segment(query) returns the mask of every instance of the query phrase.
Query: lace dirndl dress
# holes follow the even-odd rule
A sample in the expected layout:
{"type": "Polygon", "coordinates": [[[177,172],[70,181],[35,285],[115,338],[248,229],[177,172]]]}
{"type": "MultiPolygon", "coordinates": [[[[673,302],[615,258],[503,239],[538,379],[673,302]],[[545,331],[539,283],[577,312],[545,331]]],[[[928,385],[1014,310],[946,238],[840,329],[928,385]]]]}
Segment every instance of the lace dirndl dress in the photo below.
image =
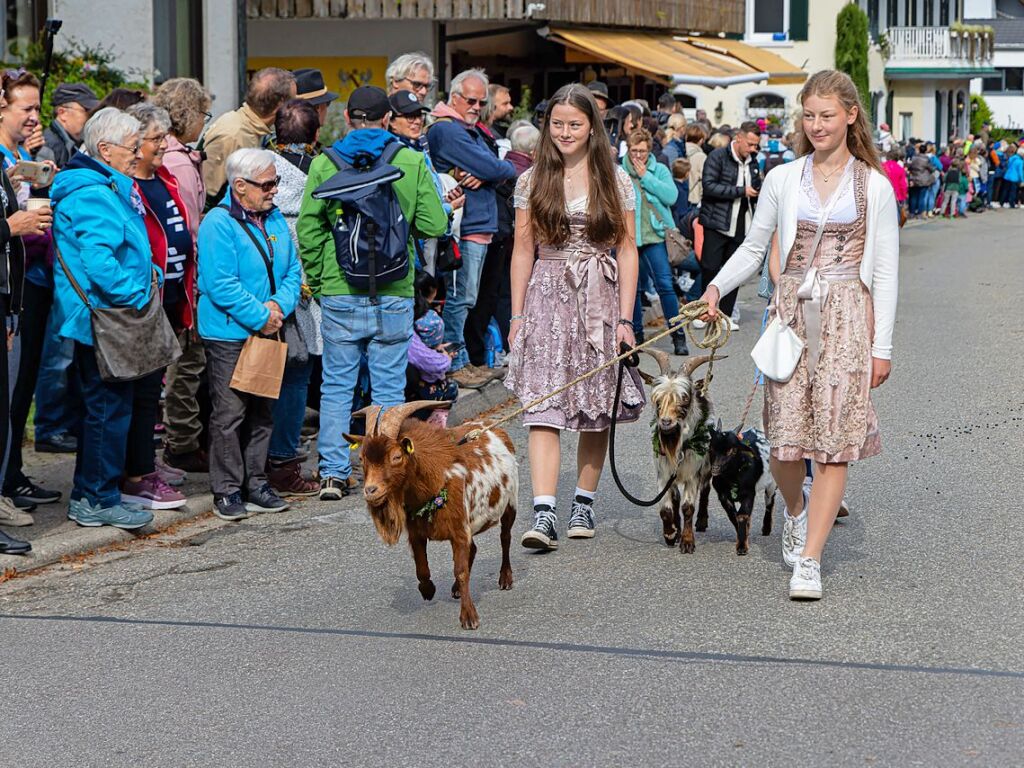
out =
{"type": "Polygon", "coordinates": [[[806,162],[801,183],[797,235],[777,289],[784,317],[795,318],[792,329],[808,343],[792,378],[788,382],[765,381],[764,427],[774,456],[782,460],[810,459],[820,463],[844,463],[868,458],[882,452],[877,416],[870,399],[871,351],[874,324],[872,298],[859,276],[866,238],[868,165],[852,158],[847,180],[835,193],[842,195],[831,212],[816,253],[809,253],[817,228],[821,204],[813,183],[811,159],[806,162]],[[803,278],[810,258],[814,271],[803,278]]]}
{"type": "MultiPolygon", "coordinates": [[[[586,241],[587,199],[582,198],[569,202],[570,238],[562,247],[540,245],[526,295],[522,328],[511,348],[506,386],[525,404],[543,396],[616,356],[616,334],[619,315],[617,265],[610,248],[586,241]]],[[[606,430],[610,426],[618,368],[613,366],[523,414],[525,426],[543,426],[580,432],[606,430]]],[[[630,368],[624,382],[617,422],[623,423],[637,421],[645,405],[644,389],[635,368],[630,368]]],[[[632,214],[635,204],[633,187],[624,169],[616,167],[617,185],[627,213],[632,214]]],[[[515,208],[528,208],[532,170],[528,169],[518,180],[514,197],[515,208]]]]}

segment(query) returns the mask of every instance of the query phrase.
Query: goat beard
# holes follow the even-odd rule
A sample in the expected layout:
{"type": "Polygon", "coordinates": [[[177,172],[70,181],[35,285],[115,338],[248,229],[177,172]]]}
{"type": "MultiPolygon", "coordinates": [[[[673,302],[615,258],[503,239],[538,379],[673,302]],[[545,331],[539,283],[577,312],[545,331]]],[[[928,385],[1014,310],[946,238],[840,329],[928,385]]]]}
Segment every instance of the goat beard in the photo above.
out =
{"type": "Polygon", "coordinates": [[[382,541],[388,546],[392,546],[398,543],[405,527],[405,510],[403,505],[390,498],[385,504],[377,507],[369,507],[370,516],[382,541]]]}

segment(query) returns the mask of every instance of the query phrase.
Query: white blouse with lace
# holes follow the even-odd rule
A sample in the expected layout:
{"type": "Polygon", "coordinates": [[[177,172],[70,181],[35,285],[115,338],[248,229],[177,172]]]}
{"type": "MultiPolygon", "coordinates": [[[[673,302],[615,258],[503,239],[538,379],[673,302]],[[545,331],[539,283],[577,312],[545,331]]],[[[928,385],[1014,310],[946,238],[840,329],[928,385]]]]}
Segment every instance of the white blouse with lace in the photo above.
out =
{"type": "MultiPolygon", "coordinates": [[[[830,200],[822,201],[814,185],[813,155],[806,162],[801,178],[798,211],[798,220],[818,222],[823,208],[830,200]]],[[[851,157],[846,165],[840,185],[834,193],[840,195],[829,216],[829,222],[840,224],[852,223],[858,217],[854,189],[852,167],[855,158],[851,157]]]]}
{"type": "MultiPolygon", "coordinates": [[[[635,211],[635,194],[634,187],[626,171],[620,165],[615,165],[616,180],[625,211],[635,211]]],[[[532,180],[533,166],[522,174],[517,181],[513,201],[516,208],[525,209],[529,208],[529,199],[532,187],[532,180]]],[[[567,212],[572,213],[587,213],[589,196],[585,195],[567,202],[567,212]]]]}

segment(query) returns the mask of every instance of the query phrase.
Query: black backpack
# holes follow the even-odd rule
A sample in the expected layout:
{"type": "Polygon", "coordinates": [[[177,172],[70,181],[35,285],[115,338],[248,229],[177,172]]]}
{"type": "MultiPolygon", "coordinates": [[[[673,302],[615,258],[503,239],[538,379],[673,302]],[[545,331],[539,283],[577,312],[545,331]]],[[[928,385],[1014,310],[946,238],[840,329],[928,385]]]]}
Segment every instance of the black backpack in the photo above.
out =
{"type": "Polygon", "coordinates": [[[405,217],[393,188],[393,183],[404,176],[404,171],[389,164],[403,145],[393,140],[376,159],[365,153],[357,155],[354,164],[347,163],[334,148],[325,148],[325,153],[338,169],[337,173],[314,190],[313,198],[337,200],[341,205],[341,212],[333,229],[336,257],[347,284],[355,288],[368,291],[371,298],[376,298],[378,286],[398,281],[408,276],[410,224],[405,217]]]}

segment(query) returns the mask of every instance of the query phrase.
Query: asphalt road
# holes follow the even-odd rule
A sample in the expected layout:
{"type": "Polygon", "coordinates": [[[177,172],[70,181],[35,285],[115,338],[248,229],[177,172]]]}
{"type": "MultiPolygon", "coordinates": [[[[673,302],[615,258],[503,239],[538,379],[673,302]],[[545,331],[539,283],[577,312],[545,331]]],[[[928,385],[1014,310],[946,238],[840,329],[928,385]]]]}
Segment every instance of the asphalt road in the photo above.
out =
{"type": "MultiPolygon", "coordinates": [[[[545,556],[513,550],[514,590],[498,591],[499,544],[496,530],[483,535],[471,585],[483,625],[474,633],[458,628],[458,604],[447,597],[452,561],[445,545],[430,546],[438,599],[421,601],[407,547],[384,548],[357,501],[302,504],[299,509],[230,526],[209,519],[138,547],[0,584],[0,657],[5,688],[0,707],[0,763],[11,766],[454,766],[787,765],[1007,766],[1024,764],[1024,607],[1019,538],[1023,455],[1024,270],[1020,265],[1021,212],[1000,210],[958,222],[914,224],[904,232],[901,297],[892,380],[875,395],[885,439],[885,455],[853,468],[849,493],[852,515],[831,538],[823,566],[826,599],[813,605],[788,602],[777,517],[773,536],[753,535],[750,556],[734,555],[732,528],[716,503],[693,556],[663,546],[657,513],[624,503],[607,476],[598,495],[599,536],[545,556]]],[[[751,285],[741,292],[744,321],[714,381],[713,394],[725,423],[736,421],[749,385],[758,301],[751,285]]],[[[637,493],[654,491],[646,428],[637,424],[619,432],[626,480],[637,493]]],[[[572,471],[561,474],[563,499],[573,488],[572,471]]],[[[521,506],[529,509],[526,459],[521,506]]],[[[515,539],[529,523],[524,511],[516,525],[515,539]]]]}

